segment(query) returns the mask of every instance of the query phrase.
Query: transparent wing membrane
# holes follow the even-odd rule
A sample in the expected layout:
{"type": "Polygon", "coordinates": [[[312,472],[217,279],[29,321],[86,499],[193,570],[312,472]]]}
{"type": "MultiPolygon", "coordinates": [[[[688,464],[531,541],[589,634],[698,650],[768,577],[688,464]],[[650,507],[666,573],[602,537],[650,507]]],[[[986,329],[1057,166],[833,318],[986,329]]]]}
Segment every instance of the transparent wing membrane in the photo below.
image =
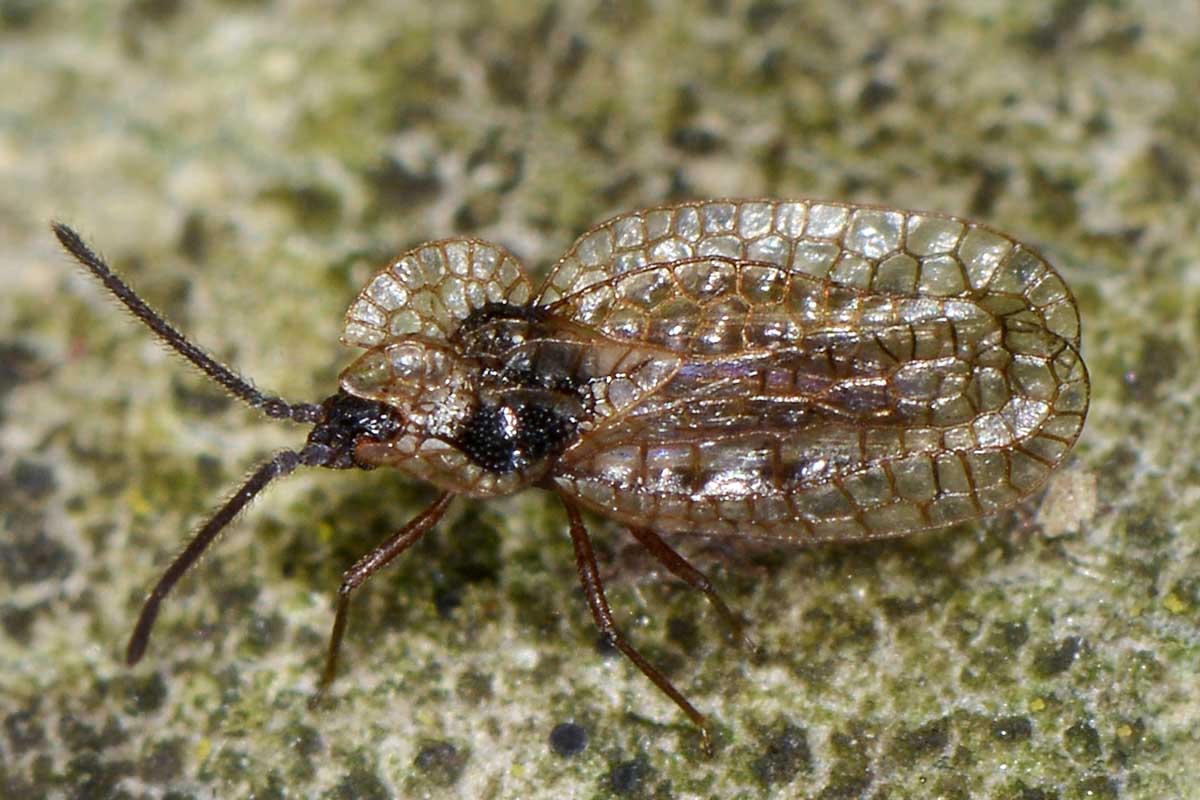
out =
{"type": "Polygon", "coordinates": [[[521,265],[515,257],[499,246],[469,238],[458,238],[429,243],[402,254],[371,278],[347,311],[342,336],[344,343],[369,348],[398,336],[421,335],[433,338],[449,338],[468,315],[489,303],[526,304],[532,295],[532,288],[521,265]]]}
{"type": "Polygon", "coordinates": [[[669,530],[808,541],[892,536],[994,513],[1033,492],[1065,457],[1081,431],[1088,403],[1088,379],[1078,352],[1079,324],[1074,300],[1058,274],[1030,248],[979,224],[947,217],[841,204],[720,200],[624,214],[583,235],[553,270],[538,295],[551,312],[592,327],[603,337],[634,342],[685,358],[671,380],[622,414],[605,419],[562,456],[555,480],[593,509],[626,522],[669,530]]]}
{"type": "Polygon", "coordinates": [[[876,207],[813,201],[725,200],[693,202],[627,213],[604,222],[581,236],[557,263],[538,293],[537,301],[546,305],[596,284],[649,265],[675,262],[699,256],[720,256],[739,261],[758,262],[866,292],[938,298],[990,298],[999,313],[1023,308],[1044,327],[1078,348],[1079,323],[1076,305],[1062,278],[1032,249],[979,223],[947,216],[876,207]]]}

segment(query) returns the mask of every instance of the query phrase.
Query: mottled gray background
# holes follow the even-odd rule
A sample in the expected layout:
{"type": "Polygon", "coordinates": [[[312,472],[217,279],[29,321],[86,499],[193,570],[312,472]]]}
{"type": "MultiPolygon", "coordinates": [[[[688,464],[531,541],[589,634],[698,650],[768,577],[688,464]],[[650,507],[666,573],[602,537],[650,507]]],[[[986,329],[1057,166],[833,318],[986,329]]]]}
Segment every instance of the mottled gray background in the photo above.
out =
{"type": "Polygon", "coordinates": [[[783,2],[738,0],[610,2],[44,2],[0,0],[0,795],[7,797],[467,797],[1176,798],[1189,796],[1200,760],[1200,375],[1200,101],[1200,17],[1193,2],[783,2]],[[755,658],[729,643],[706,603],[635,554],[622,532],[593,520],[616,614],[628,633],[717,722],[718,758],[703,758],[694,728],[627,663],[602,650],[577,587],[562,511],[538,492],[486,505],[459,504],[446,524],[358,596],[334,707],[314,715],[304,705],[318,673],[340,571],[410,516],[431,494],[394,474],[306,472],[271,490],[167,603],[144,664],[126,670],[120,657],[142,595],[194,525],[267,452],[302,441],[300,427],[263,422],[164,352],[58,251],[45,223],[54,216],[77,224],[159,308],[219,356],[290,399],[323,398],[352,353],[336,342],[343,309],[371,271],[402,247],[463,231],[499,240],[542,271],[584,227],[613,213],[674,199],[748,195],[821,197],[949,211],[983,219],[1042,248],[1078,294],[1093,385],[1092,414],[1075,454],[1040,507],[901,541],[803,552],[686,547],[750,621],[764,651],[755,658]],[[588,737],[582,751],[552,745],[551,730],[569,722],[588,737]]]}

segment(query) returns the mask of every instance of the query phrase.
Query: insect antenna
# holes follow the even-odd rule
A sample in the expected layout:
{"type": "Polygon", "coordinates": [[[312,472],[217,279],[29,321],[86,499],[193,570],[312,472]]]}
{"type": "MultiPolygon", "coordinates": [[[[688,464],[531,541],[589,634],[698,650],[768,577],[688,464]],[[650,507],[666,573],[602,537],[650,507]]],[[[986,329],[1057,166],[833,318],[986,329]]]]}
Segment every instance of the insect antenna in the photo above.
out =
{"type": "Polygon", "coordinates": [[[85,267],[136,317],[141,321],[163,342],[240,400],[276,419],[288,419],[299,422],[317,422],[321,416],[321,405],[307,403],[289,403],[282,399],[259,391],[245,378],[225,366],[189,340],[160,314],[143,301],[75,231],[63,223],[53,222],[50,227],[64,248],[85,267]]]}
{"type": "Polygon", "coordinates": [[[272,482],[293,472],[298,465],[310,463],[313,459],[309,448],[300,451],[282,450],[257,468],[233,496],[212,515],[165,571],[146,598],[126,649],[126,662],[130,665],[136,664],[144,655],[151,630],[158,614],[161,603],[179,580],[196,562],[224,528],[232,522],[248,503],[272,482]]]}
{"type": "MultiPolygon", "coordinates": [[[[65,224],[53,221],[52,229],[62,246],[95,276],[122,304],[163,342],[236,397],[272,418],[314,423],[323,422],[325,414],[322,405],[305,403],[294,404],[259,391],[246,379],[222,364],[188,339],[137,295],[77,233],[65,224]]],[[[219,535],[259,493],[275,480],[291,473],[300,465],[330,466],[333,450],[326,444],[309,443],[302,450],[282,450],[255,469],[245,482],[204,524],[167,568],[146,598],[126,650],[126,662],[131,665],[137,663],[145,653],[149,637],[163,600],[219,535]]]]}

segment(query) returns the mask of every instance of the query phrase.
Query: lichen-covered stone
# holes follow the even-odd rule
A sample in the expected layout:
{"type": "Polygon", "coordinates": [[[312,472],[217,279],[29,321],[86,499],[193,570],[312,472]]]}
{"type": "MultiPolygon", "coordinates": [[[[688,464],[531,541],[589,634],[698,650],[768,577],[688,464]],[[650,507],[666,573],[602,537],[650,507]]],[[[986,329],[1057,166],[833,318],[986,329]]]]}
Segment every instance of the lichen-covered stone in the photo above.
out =
{"type": "Polygon", "coordinates": [[[1195,352],[1200,351],[1200,145],[1194,97],[1196,21],[1151,4],[874,4],[753,2],[383,3],[321,4],[84,2],[61,14],[24,2],[0,4],[0,296],[0,796],[290,796],[641,797],[1183,797],[1200,756],[1200,583],[1195,352]],[[749,622],[760,653],[737,648],[702,599],[631,554],[624,531],[596,526],[616,620],[714,720],[718,757],[708,761],[677,711],[623,661],[597,657],[560,511],[537,493],[459,511],[356,596],[334,703],[309,712],[341,571],[415,513],[429,494],[386,473],[298,475],[257,502],[165,606],[144,663],[127,671],[121,653],[143,595],[186,535],[252,463],[303,435],[221,401],[177,359],[166,356],[54,248],[49,218],[76,224],[154,304],[213,353],[288,399],[319,400],[354,354],[337,344],[344,307],[388,259],[423,240],[469,234],[498,242],[542,270],[589,224],[612,213],[685,199],[754,195],[887,203],[976,217],[1040,246],[1077,294],[1093,388],[1093,410],[1067,471],[1091,487],[1041,536],[1038,508],[901,541],[781,553],[707,544],[686,551],[749,622]],[[568,719],[587,731],[587,747],[565,759],[547,733],[568,719]]]}

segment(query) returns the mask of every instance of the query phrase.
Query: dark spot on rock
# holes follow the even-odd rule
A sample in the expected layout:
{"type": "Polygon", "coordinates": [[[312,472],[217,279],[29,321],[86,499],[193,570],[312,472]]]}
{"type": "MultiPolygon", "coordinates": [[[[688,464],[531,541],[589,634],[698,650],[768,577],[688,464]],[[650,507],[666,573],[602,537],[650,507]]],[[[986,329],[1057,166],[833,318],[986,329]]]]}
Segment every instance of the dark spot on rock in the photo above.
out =
{"type": "Polygon", "coordinates": [[[1091,0],[1057,0],[1049,5],[1049,13],[1039,17],[1039,22],[1022,37],[1028,46],[1038,55],[1044,55],[1044,51],[1055,50],[1066,36],[1077,29],[1087,8],[1091,4],[1091,0]]]}
{"type": "Polygon", "coordinates": [[[1159,397],[1162,385],[1179,374],[1184,355],[1182,347],[1178,341],[1155,334],[1149,334],[1142,338],[1138,352],[1123,373],[1123,385],[1125,398],[1136,403],[1148,403],[1159,397]]]}
{"type": "Polygon", "coordinates": [[[334,796],[340,800],[391,800],[394,796],[382,779],[375,770],[363,765],[359,765],[351,769],[334,790],[334,796]]]}
{"type": "Polygon", "coordinates": [[[919,612],[929,605],[928,601],[924,598],[912,597],[892,597],[884,597],[880,602],[883,611],[888,621],[895,622],[919,612]]]}
{"type": "Polygon", "coordinates": [[[1140,719],[1124,720],[1116,726],[1117,732],[1110,740],[1109,748],[1112,753],[1112,761],[1115,766],[1126,767],[1136,760],[1145,750],[1162,747],[1159,743],[1147,735],[1145,722],[1140,719]]]}
{"type": "Polygon", "coordinates": [[[64,774],[65,783],[70,786],[74,797],[101,798],[116,797],[117,788],[123,780],[133,776],[134,770],[132,763],[125,760],[104,761],[95,752],[84,752],[68,761],[64,774]]]}
{"type": "Polygon", "coordinates": [[[0,403],[18,386],[32,379],[45,370],[38,360],[36,352],[24,342],[16,340],[0,342],[0,403]]]}
{"type": "Polygon", "coordinates": [[[487,182],[488,189],[495,195],[505,195],[521,182],[524,172],[525,153],[518,147],[513,147],[501,134],[500,129],[492,129],[478,147],[474,148],[467,156],[465,167],[468,173],[473,173],[483,166],[488,167],[489,180],[487,182]]]}
{"type": "Polygon", "coordinates": [[[624,200],[634,195],[643,185],[643,176],[633,171],[624,171],[614,175],[605,183],[600,186],[596,192],[597,198],[608,205],[614,206],[627,204],[624,200]]]}
{"type": "Polygon", "coordinates": [[[5,0],[0,3],[0,27],[13,31],[18,31],[30,28],[35,23],[41,11],[49,9],[50,5],[40,0],[5,0]]]}
{"type": "MultiPolygon", "coordinates": [[[[1131,543],[1142,549],[1156,549],[1169,540],[1171,534],[1162,514],[1161,507],[1155,508],[1152,501],[1149,507],[1144,505],[1128,509],[1122,514],[1125,532],[1131,543]]],[[[1125,458],[1129,453],[1128,448],[1121,448],[1109,458],[1121,463],[1121,475],[1127,475],[1127,470],[1132,461],[1125,458]]],[[[1115,491],[1120,487],[1116,475],[1112,475],[1112,487],[1115,491]]],[[[1152,576],[1157,580],[1157,572],[1152,576]]]]}
{"type": "Polygon", "coordinates": [[[1142,40],[1145,33],[1145,27],[1137,22],[1127,22],[1129,23],[1114,25],[1106,28],[1096,41],[1099,46],[1119,53],[1123,53],[1133,48],[1142,40]]]}
{"type": "Polygon", "coordinates": [[[133,0],[131,4],[126,7],[126,13],[135,20],[160,24],[168,22],[182,10],[184,4],[182,0],[133,0]]]}
{"type": "MultiPolygon", "coordinates": [[[[216,672],[212,676],[219,689],[221,702],[227,705],[234,705],[241,702],[244,680],[244,675],[234,662],[216,672]]],[[[215,635],[215,631],[206,631],[202,629],[205,639],[210,638],[215,635]]],[[[231,758],[237,754],[238,750],[229,750],[231,758]]]]}
{"type": "Polygon", "coordinates": [[[788,784],[802,771],[810,771],[812,766],[812,757],[807,741],[806,730],[786,720],[782,720],[761,740],[764,750],[763,754],[751,762],[751,771],[762,785],[766,787],[778,786],[788,784]]]}
{"type": "Polygon", "coordinates": [[[1008,744],[1027,741],[1031,738],[1033,729],[1032,722],[1029,718],[1022,716],[1011,716],[994,720],[991,727],[992,738],[996,741],[1008,744]]]}
{"type": "Polygon", "coordinates": [[[248,582],[223,585],[213,590],[213,596],[215,603],[223,616],[231,611],[242,612],[253,607],[254,603],[261,591],[260,587],[256,584],[248,582]]]}
{"type": "Polygon", "coordinates": [[[305,229],[328,232],[337,228],[342,218],[342,198],[333,188],[311,183],[298,185],[283,184],[270,187],[262,191],[258,197],[263,200],[279,207],[290,213],[296,224],[305,229]]]}
{"type": "MultiPolygon", "coordinates": [[[[37,797],[39,793],[32,783],[26,782],[22,776],[10,772],[4,765],[0,763],[0,797],[9,798],[22,798],[37,797]]],[[[39,760],[43,760],[48,757],[43,754],[35,760],[35,769],[39,760]]],[[[44,787],[49,781],[38,784],[44,787]]]]}
{"type": "Polygon", "coordinates": [[[1067,729],[1064,733],[1064,743],[1067,750],[1077,761],[1090,762],[1100,757],[1102,751],[1100,737],[1096,729],[1090,724],[1086,722],[1079,722],[1067,729]]]}
{"type": "Polygon", "coordinates": [[[450,619],[453,613],[462,603],[462,586],[456,586],[435,588],[433,600],[436,611],[440,619],[450,619]]]}
{"type": "Polygon", "coordinates": [[[893,747],[893,753],[897,761],[907,763],[921,757],[937,755],[943,752],[949,743],[949,725],[946,719],[942,718],[913,729],[906,730],[899,733],[893,747]]]}
{"type": "Polygon", "coordinates": [[[169,784],[176,781],[182,776],[185,751],[185,742],[177,737],[156,742],[149,745],[139,764],[139,774],[144,781],[153,784],[169,784]]]}
{"type": "Polygon", "coordinates": [[[250,757],[245,749],[234,744],[231,740],[227,739],[205,766],[208,778],[231,783],[244,781],[248,778],[247,767],[250,763],[250,757]]]}
{"type": "Polygon", "coordinates": [[[1113,779],[1103,776],[1094,776],[1080,781],[1076,787],[1076,796],[1081,800],[1117,800],[1119,793],[1117,783],[1113,779]]]}
{"type": "Polygon", "coordinates": [[[385,216],[414,207],[437,195],[441,188],[441,183],[432,164],[424,171],[420,173],[414,172],[404,165],[392,159],[387,159],[381,163],[367,170],[364,176],[374,195],[371,216],[385,216]]]}
{"type": "Polygon", "coordinates": [[[784,13],[786,7],[778,0],[755,0],[746,11],[746,21],[750,30],[755,33],[761,33],[770,29],[784,13]]]}
{"type": "Polygon", "coordinates": [[[874,734],[865,730],[861,722],[852,719],[848,723],[849,727],[845,730],[834,731],[830,736],[830,745],[835,756],[844,761],[864,762],[868,759],[867,742],[874,739],[874,734]]]}
{"type": "Polygon", "coordinates": [[[894,99],[898,93],[897,89],[893,84],[876,79],[871,79],[864,85],[859,94],[858,101],[859,109],[868,113],[879,109],[886,105],[894,99]]]}
{"type": "Polygon", "coordinates": [[[525,106],[528,95],[527,89],[530,84],[530,72],[532,65],[526,54],[508,53],[489,59],[485,73],[488,86],[498,102],[516,106],[525,106]]]}
{"type": "Polygon", "coordinates": [[[997,625],[998,638],[1010,652],[1014,652],[1021,648],[1029,638],[1028,626],[1022,621],[1001,623],[997,625]]]}
{"type": "Polygon", "coordinates": [[[1175,147],[1161,142],[1151,144],[1146,155],[1149,168],[1149,180],[1145,181],[1146,191],[1153,194],[1156,201],[1165,203],[1184,201],[1190,188],[1195,184],[1190,168],[1190,162],[1180,157],[1175,147]]]}
{"type": "Polygon", "coordinates": [[[874,778],[871,767],[870,754],[867,743],[875,738],[875,733],[866,729],[861,721],[849,720],[847,729],[832,733],[830,737],[831,752],[837,757],[830,770],[829,780],[816,797],[826,800],[847,800],[865,795],[874,778]]]}
{"type": "Polygon", "coordinates": [[[99,734],[96,746],[98,750],[119,746],[129,741],[129,735],[123,724],[122,717],[115,713],[109,716],[99,734]]]}
{"type": "Polygon", "coordinates": [[[681,202],[696,195],[696,189],[690,180],[688,175],[683,169],[676,167],[669,172],[670,181],[665,194],[665,201],[670,202],[681,202]]]}
{"type": "Polygon", "coordinates": [[[265,781],[260,777],[253,781],[249,796],[257,800],[285,800],[292,795],[284,779],[278,770],[271,769],[266,775],[265,781]]]}
{"type": "Polygon", "coordinates": [[[449,619],[461,605],[466,587],[483,584],[496,586],[502,568],[501,537],[495,525],[486,515],[473,508],[453,523],[436,541],[438,552],[430,558],[438,567],[430,573],[433,586],[433,602],[440,618],[449,619]]]}
{"type": "Polygon", "coordinates": [[[31,779],[34,784],[40,786],[48,786],[61,782],[61,772],[51,755],[46,752],[39,752],[34,755],[30,772],[31,779]]]}
{"type": "Polygon", "coordinates": [[[475,670],[466,670],[457,680],[455,690],[456,697],[463,702],[472,706],[476,706],[493,697],[492,676],[475,670]]]}
{"type": "Polygon", "coordinates": [[[564,722],[557,725],[553,728],[549,736],[549,742],[553,751],[558,755],[565,758],[577,755],[585,749],[588,743],[588,735],[585,727],[573,722],[564,722]]]}
{"type": "Polygon", "coordinates": [[[1018,781],[1013,787],[1011,791],[1011,796],[1016,800],[1060,800],[1060,796],[1058,792],[1051,790],[1047,790],[1040,787],[1031,787],[1027,785],[1022,781],[1018,781]]]}
{"type": "Polygon", "coordinates": [[[692,619],[672,616],[667,621],[667,635],[668,639],[681,647],[685,652],[690,653],[696,652],[700,645],[701,639],[699,628],[692,619]]]}
{"type": "Polygon", "coordinates": [[[1056,174],[1038,164],[1028,168],[1028,179],[1031,185],[1031,199],[1034,205],[1032,212],[1040,216],[1046,223],[1067,227],[1078,224],[1080,215],[1079,201],[1077,196],[1079,191],[1079,177],[1064,173],[1056,174]]]}
{"type": "Polygon", "coordinates": [[[1082,638],[1073,636],[1061,640],[1053,645],[1041,648],[1035,656],[1033,667],[1036,673],[1042,677],[1051,677],[1067,671],[1072,665],[1082,647],[1082,638]]]}
{"type": "Polygon", "coordinates": [[[37,615],[34,608],[26,608],[7,604],[0,607],[0,625],[7,636],[19,644],[26,645],[31,641],[32,625],[37,615]]]}
{"type": "Polygon", "coordinates": [[[452,743],[444,740],[425,742],[414,759],[414,765],[434,784],[445,787],[453,786],[460,778],[467,761],[467,755],[452,743]]]}
{"type": "Polygon", "coordinates": [[[61,578],[71,573],[75,562],[73,553],[59,542],[40,529],[31,532],[19,531],[9,542],[0,542],[0,572],[12,585],[23,585],[46,580],[61,578]]]}
{"type": "Polygon", "coordinates": [[[251,618],[244,641],[255,655],[263,655],[280,643],[287,631],[287,625],[282,615],[276,612],[268,615],[254,614],[251,618]]]}
{"type": "Polygon", "coordinates": [[[495,194],[488,192],[478,192],[470,195],[455,210],[452,223],[455,232],[471,232],[494,224],[499,220],[501,208],[499,199],[495,194]]]}
{"type": "Polygon", "coordinates": [[[319,730],[309,725],[303,724],[296,724],[288,728],[286,735],[286,740],[289,748],[299,756],[307,758],[316,755],[323,750],[323,742],[319,730]]]}
{"type": "Polygon", "coordinates": [[[715,132],[702,128],[689,125],[677,129],[670,134],[670,141],[672,146],[687,154],[699,156],[712,154],[721,148],[724,144],[722,138],[715,132]]]}
{"type": "Polygon", "coordinates": [[[148,675],[140,677],[128,676],[125,681],[125,706],[128,713],[136,715],[153,713],[161,708],[167,697],[168,687],[166,682],[160,673],[154,672],[148,675]]]}
{"type": "Polygon", "coordinates": [[[193,261],[198,263],[206,260],[210,249],[211,238],[206,217],[203,212],[194,209],[186,215],[179,237],[177,246],[183,255],[193,261]]]}
{"type": "Polygon", "coordinates": [[[68,749],[75,751],[84,750],[98,750],[102,748],[101,736],[94,726],[72,713],[66,713],[59,719],[59,736],[68,749]]]}
{"type": "Polygon", "coordinates": [[[865,796],[873,777],[869,771],[863,772],[856,767],[853,774],[840,774],[835,766],[834,773],[828,782],[817,795],[818,800],[853,800],[865,796]]]}
{"type": "Polygon", "coordinates": [[[579,33],[572,33],[569,39],[567,47],[554,61],[554,71],[555,77],[551,91],[551,100],[556,104],[561,96],[569,92],[573,87],[573,83],[583,65],[590,54],[591,48],[587,39],[579,33]]]}
{"type": "Polygon", "coordinates": [[[968,202],[968,211],[973,216],[988,216],[993,212],[997,201],[1003,193],[1008,183],[1009,175],[1008,170],[987,165],[979,165],[977,170],[978,174],[978,180],[968,202]]]}
{"type": "Polygon", "coordinates": [[[1105,137],[1112,132],[1114,125],[1111,116],[1103,109],[1099,109],[1089,116],[1085,122],[1084,127],[1086,132],[1090,137],[1097,138],[1105,137]]]}
{"type": "Polygon", "coordinates": [[[35,701],[23,709],[9,714],[4,720],[4,729],[14,753],[19,754],[29,750],[43,743],[45,739],[45,731],[40,716],[40,703],[35,701]]]}
{"type": "Polygon", "coordinates": [[[320,732],[310,725],[294,723],[283,732],[283,742],[293,755],[289,777],[292,783],[306,783],[312,779],[320,762],[316,757],[323,750],[324,746],[320,732]]]}
{"type": "Polygon", "coordinates": [[[616,764],[609,773],[607,782],[610,790],[618,796],[629,796],[641,792],[651,776],[651,769],[644,757],[639,757],[616,764]]]}
{"type": "Polygon", "coordinates": [[[1134,676],[1145,685],[1152,685],[1160,683],[1166,676],[1167,670],[1163,663],[1157,659],[1153,651],[1145,650],[1137,650],[1132,654],[1129,674],[1134,676]]]}
{"type": "Polygon", "coordinates": [[[57,485],[52,469],[48,466],[22,459],[17,461],[13,468],[12,476],[15,487],[32,499],[41,499],[51,492],[57,485]]]}

